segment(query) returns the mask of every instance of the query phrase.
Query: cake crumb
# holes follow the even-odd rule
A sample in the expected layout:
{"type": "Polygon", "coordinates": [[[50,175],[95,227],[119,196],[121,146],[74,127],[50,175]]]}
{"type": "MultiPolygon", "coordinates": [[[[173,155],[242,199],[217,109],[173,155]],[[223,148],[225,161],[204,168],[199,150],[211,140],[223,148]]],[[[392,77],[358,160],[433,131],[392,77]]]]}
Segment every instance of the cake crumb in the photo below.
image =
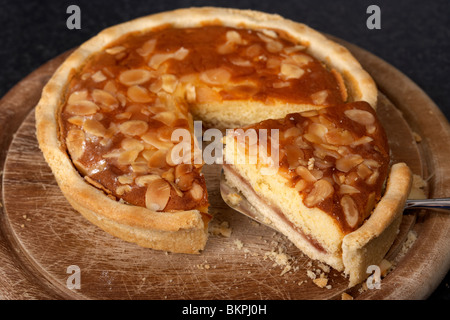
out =
{"type": "Polygon", "coordinates": [[[225,200],[231,204],[235,206],[239,204],[242,200],[242,196],[240,194],[236,193],[230,193],[226,195],[224,200],[225,200]]]}
{"type": "Polygon", "coordinates": [[[242,241],[238,240],[240,239],[235,239],[237,240],[234,240],[234,244],[236,245],[237,249],[241,250],[243,248],[243,244],[242,241]]]}
{"type": "Polygon", "coordinates": [[[410,230],[408,233],[406,238],[398,255],[398,258],[402,258],[409,250],[415,242],[417,238],[417,235],[415,231],[414,230],[410,230]]]}
{"type": "Polygon", "coordinates": [[[214,235],[220,235],[224,237],[229,238],[230,237],[232,232],[232,228],[230,228],[229,223],[226,221],[224,221],[219,224],[211,225],[211,227],[209,229],[210,233],[214,235]]]}
{"type": "Polygon", "coordinates": [[[322,277],[321,275],[321,277],[314,279],[313,278],[313,283],[317,285],[320,288],[325,288],[323,287],[327,286],[328,280],[326,277],[322,277]]]}
{"type": "Polygon", "coordinates": [[[424,190],[427,186],[427,182],[419,175],[415,174],[413,174],[413,180],[411,189],[410,193],[408,197],[410,199],[425,199],[427,198],[425,194],[424,190]]]}
{"type": "Polygon", "coordinates": [[[350,295],[344,292],[343,292],[341,296],[341,300],[353,300],[353,297],[350,295]]]}
{"type": "Polygon", "coordinates": [[[416,142],[416,143],[420,143],[422,141],[422,137],[418,134],[419,133],[413,132],[413,136],[416,142]]]}
{"type": "Polygon", "coordinates": [[[313,271],[309,270],[307,270],[307,275],[310,279],[315,280],[317,276],[316,275],[313,271]]]}

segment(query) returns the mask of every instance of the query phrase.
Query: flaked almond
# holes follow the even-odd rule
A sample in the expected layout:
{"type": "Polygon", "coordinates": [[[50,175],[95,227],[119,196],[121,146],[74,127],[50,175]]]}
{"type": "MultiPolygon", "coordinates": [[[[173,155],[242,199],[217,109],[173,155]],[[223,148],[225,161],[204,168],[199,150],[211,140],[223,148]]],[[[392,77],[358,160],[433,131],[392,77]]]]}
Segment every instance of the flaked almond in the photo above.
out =
{"type": "Polygon", "coordinates": [[[305,204],[309,207],[315,206],[316,205],[322,202],[334,193],[334,189],[331,183],[324,179],[322,179],[315,182],[313,188],[306,198],[305,200],[305,204]]]}
{"type": "Polygon", "coordinates": [[[141,136],[141,137],[144,142],[151,145],[157,149],[168,149],[172,147],[173,145],[172,141],[161,140],[158,136],[157,132],[152,130],[141,136]]]}
{"type": "Polygon", "coordinates": [[[124,138],[121,143],[121,147],[125,150],[137,150],[141,151],[145,148],[144,147],[143,143],[139,140],[132,138],[124,138]]]}
{"type": "Polygon", "coordinates": [[[303,136],[303,138],[310,142],[314,143],[315,144],[319,144],[319,145],[323,143],[324,142],[321,137],[317,136],[316,134],[310,133],[305,133],[303,136]]]}
{"type": "Polygon", "coordinates": [[[166,206],[170,198],[170,193],[171,189],[170,184],[161,178],[159,178],[148,183],[145,199],[146,207],[153,211],[162,211],[166,206]]]}
{"type": "Polygon", "coordinates": [[[147,56],[153,52],[156,46],[156,39],[150,39],[143,44],[142,47],[137,49],[136,51],[139,55],[143,56],[147,56]]]}
{"type": "Polygon", "coordinates": [[[291,56],[290,57],[291,60],[296,64],[300,66],[303,66],[309,63],[314,61],[313,58],[308,55],[300,53],[298,53],[291,56]]]}
{"type": "Polygon", "coordinates": [[[355,167],[364,161],[364,159],[360,155],[352,154],[336,160],[336,167],[339,171],[344,172],[348,172],[355,167]]]}
{"type": "Polygon", "coordinates": [[[123,84],[127,86],[131,86],[138,85],[142,84],[148,81],[152,78],[152,74],[150,71],[143,69],[133,69],[122,72],[119,77],[119,81],[123,84]]]}
{"type": "Polygon", "coordinates": [[[206,87],[197,87],[196,90],[196,99],[198,103],[204,103],[221,102],[222,98],[220,94],[214,90],[210,88],[206,87]]]}
{"type": "Polygon", "coordinates": [[[117,159],[119,165],[131,165],[135,161],[138,156],[140,151],[138,150],[132,149],[134,150],[127,150],[120,153],[117,159]]]}
{"type": "Polygon", "coordinates": [[[375,117],[370,112],[362,110],[356,109],[349,109],[351,110],[346,110],[344,113],[348,118],[360,124],[365,125],[370,125],[374,123],[375,121],[375,117]]]}
{"type": "Polygon", "coordinates": [[[244,52],[244,55],[248,57],[253,58],[259,55],[263,52],[263,48],[258,44],[253,44],[246,48],[244,52]]]}
{"type": "Polygon", "coordinates": [[[155,120],[157,120],[163,123],[167,126],[169,127],[173,126],[174,122],[176,121],[177,117],[174,112],[168,111],[165,111],[158,113],[152,117],[155,120]]]}
{"type": "Polygon", "coordinates": [[[86,142],[85,141],[85,134],[82,130],[78,129],[72,129],[67,133],[66,144],[69,152],[72,159],[72,160],[76,160],[80,159],[83,155],[85,151],[86,142]]]}
{"type": "Polygon", "coordinates": [[[193,168],[192,164],[181,164],[177,166],[176,165],[175,172],[175,178],[177,179],[183,175],[187,174],[191,172],[192,172],[193,168]]]}
{"type": "Polygon", "coordinates": [[[148,162],[148,166],[152,168],[163,168],[167,166],[166,161],[167,150],[161,149],[153,152],[149,157],[148,162]]]}
{"type": "Polygon", "coordinates": [[[362,163],[358,165],[357,170],[357,174],[363,179],[365,179],[370,176],[373,172],[370,168],[363,163],[362,163]]]}
{"type": "Polygon", "coordinates": [[[286,129],[283,134],[284,139],[295,138],[301,135],[302,134],[302,130],[297,127],[291,127],[287,129],[286,129]]]}
{"type": "MultiPolygon", "coordinates": [[[[288,144],[285,147],[287,162],[288,160],[289,169],[296,169],[299,164],[299,160],[304,158],[304,152],[298,147],[297,146],[288,144]]],[[[257,146],[256,144],[255,149],[257,146]]]]}
{"type": "Polygon", "coordinates": [[[251,61],[244,59],[241,57],[237,56],[233,56],[229,58],[229,61],[233,64],[237,66],[244,67],[250,67],[253,65],[251,61]]]}
{"type": "Polygon", "coordinates": [[[365,181],[367,184],[372,185],[376,183],[378,179],[379,175],[379,171],[377,170],[375,170],[365,181]]]}
{"type": "Polygon", "coordinates": [[[317,180],[317,178],[312,174],[310,170],[303,166],[298,166],[295,170],[296,173],[304,180],[308,182],[316,182],[317,180]]]}
{"type": "Polygon", "coordinates": [[[360,191],[356,188],[350,185],[345,184],[341,184],[340,187],[339,192],[342,194],[351,194],[360,193],[360,191]]]}
{"type": "Polygon", "coordinates": [[[107,80],[107,78],[102,71],[98,71],[92,75],[92,80],[97,83],[107,80]]]}
{"type": "Polygon", "coordinates": [[[148,130],[148,125],[145,121],[139,120],[129,120],[119,125],[119,129],[123,134],[131,136],[142,135],[148,130]]]}
{"type": "Polygon", "coordinates": [[[269,52],[274,53],[280,52],[283,48],[284,47],[283,44],[278,41],[270,41],[266,44],[266,48],[269,52]]]}
{"type": "Polygon", "coordinates": [[[148,91],[148,90],[141,86],[135,85],[129,87],[127,91],[127,95],[133,102],[142,103],[148,103],[152,102],[156,99],[155,98],[154,94],[148,91]]]}
{"type": "Polygon", "coordinates": [[[210,69],[202,72],[200,75],[200,80],[208,84],[215,85],[223,85],[230,81],[231,75],[231,74],[228,70],[219,67],[219,68],[210,69]]]}
{"type": "Polygon", "coordinates": [[[146,186],[152,182],[161,178],[160,176],[153,174],[149,174],[151,175],[146,175],[140,176],[135,179],[135,183],[140,187],[142,187],[146,186]]]}
{"type": "Polygon", "coordinates": [[[83,127],[84,131],[88,133],[92,134],[99,137],[104,137],[106,133],[106,129],[101,122],[98,121],[93,119],[86,119],[84,122],[83,127]]]}
{"type": "Polygon", "coordinates": [[[95,103],[96,103],[103,109],[110,111],[118,107],[119,102],[118,101],[112,94],[107,91],[98,89],[94,89],[92,93],[92,97],[95,103]]]}
{"type": "Polygon", "coordinates": [[[71,117],[67,120],[68,122],[77,126],[81,126],[80,127],[83,125],[85,118],[81,116],[75,116],[71,117]]]}
{"type": "Polygon", "coordinates": [[[175,183],[176,183],[180,190],[185,191],[189,190],[192,186],[194,181],[195,176],[194,172],[190,172],[182,175],[175,179],[175,183]]]}
{"type": "Polygon", "coordinates": [[[328,95],[328,91],[326,90],[321,90],[311,95],[311,98],[314,104],[317,105],[322,105],[326,104],[326,102],[328,95]]]}
{"type": "Polygon", "coordinates": [[[282,63],[280,69],[281,74],[283,79],[287,80],[290,79],[298,79],[302,77],[305,71],[300,67],[296,65],[288,63],[282,63]]]}
{"type": "Polygon", "coordinates": [[[201,185],[196,182],[194,182],[191,189],[190,189],[189,193],[194,200],[197,201],[201,200],[203,197],[204,191],[201,185]]]}
{"type": "Polygon", "coordinates": [[[109,48],[105,50],[105,52],[111,55],[115,55],[119,53],[124,51],[126,48],[123,46],[116,46],[109,48]]]}
{"type": "Polygon", "coordinates": [[[116,188],[116,193],[118,196],[122,196],[122,195],[131,191],[132,189],[133,188],[129,185],[122,185],[116,188]]]}
{"type": "Polygon", "coordinates": [[[329,144],[337,145],[341,145],[343,146],[352,144],[354,141],[354,139],[350,131],[344,129],[338,128],[337,129],[333,129],[327,132],[325,136],[326,140],[329,144]]]}
{"type": "Polygon", "coordinates": [[[368,136],[364,136],[356,140],[350,144],[351,147],[355,147],[361,145],[372,142],[373,140],[374,139],[368,136]]]}
{"type": "Polygon", "coordinates": [[[66,112],[76,115],[82,116],[86,116],[91,115],[97,112],[100,108],[93,102],[86,100],[80,100],[82,101],[78,101],[74,104],[68,104],[65,109],[66,112]]]}
{"type": "Polygon", "coordinates": [[[134,179],[132,175],[128,175],[129,174],[125,175],[122,175],[117,177],[117,181],[121,184],[129,184],[133,183],[134,179]]]}
{"type": "Polygon", "coordinates": [[[358,221],[359,215],[358,210],[354,201],[349,195],[345,195],[341,198],[340,203],[342,208],[347,222],[350,227],[355,227],[358,221]]]}
{"type": "Polygon", "coordinates": [[[300,180],[296,183],[294,187],[296,190],[300,192],[304,190],[308,185],[308,183],[304,180],[302,179],[300,180]]]}
{"type": "Polygon", "coordinates": [[[328,131],[327,127],[319,123],[313,123],[309,125],[307,131],[309,132],[307,133],[313,134],[321,138],[321,140],[325,141],[325,135],[326,135],[328,131]]]}
{"type": "Polygon", "coordinates": [[[84,101],[88,99],[88,94],[87,90],[83,90],[74,92],[72,94],[71,93],[68,99],[67,104],[76,104],[77,102],[84,101]]]}
{"type": "Polygon", "coordinates": [[[178,80],[176,76],[172,74],[165,74],[161,76],[162,84],[162,89],[167,92],[169,93],[173,93],[176,89],[178,84],[178,80]]]}
{"type": "Polygon", "coordinates": [[[171,59],[174,59],[180,61],[184,59],[189,53],[189,50],[182,47],[175,52],[171,53],[163,53],[155,54],[151,57],[148,65],[155,70],[159,68],[162,64],[171,59]]]}

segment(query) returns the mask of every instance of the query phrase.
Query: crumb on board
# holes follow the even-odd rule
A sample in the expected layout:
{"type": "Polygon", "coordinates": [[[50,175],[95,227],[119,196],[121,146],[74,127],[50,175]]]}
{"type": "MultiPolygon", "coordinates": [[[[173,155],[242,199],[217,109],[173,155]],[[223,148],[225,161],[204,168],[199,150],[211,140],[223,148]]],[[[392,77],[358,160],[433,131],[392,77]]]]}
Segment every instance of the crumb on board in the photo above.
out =
{"type": "Polygon", "coordinates": [[[409,199],[426,199],[425,190],[424,190],[427,186],[427,182],[420,176],[416,174],[413,174],[413,180],[411,190],[409,195],[408,196],[409,199]]]}
{"type": "Polygon", "coordinates": [[[341,296],[341,300],[353,300],[353,297],[350,295],[344,292],[343,292],[341,296]]]}
{"type": "Polygon", "coordinates": [[[422,141],[422,137],[416,132],[411,133],[413,134],[414,140],[417,142],[415,143],[420,143],[422,141]]]}
{"type": "Polygon", "coordinates": [[[232,228],[230,228],[229,223],[226,221],[224,221],[219,224],[215,224],[210,226],[209,231],[211,234],[216,235],[220,235],[224,237],[229,238],[230,237],[232,232],[232,228]]]}

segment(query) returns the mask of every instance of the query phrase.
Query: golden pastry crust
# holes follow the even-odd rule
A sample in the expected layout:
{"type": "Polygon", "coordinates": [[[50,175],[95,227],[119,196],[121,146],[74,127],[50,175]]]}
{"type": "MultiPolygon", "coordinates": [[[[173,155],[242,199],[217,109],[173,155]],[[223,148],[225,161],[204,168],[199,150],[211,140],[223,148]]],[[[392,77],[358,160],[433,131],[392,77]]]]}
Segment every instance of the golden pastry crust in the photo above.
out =
{"type": "Polygon", "coordinates": [[[67,97],[65,97],[67,86],[72,77],[93,55],[124,35],[135,32],[143,32],[166,25],[174,27],[196,27],[213,24],[219,24],[232,27],[281,29],[295,39],[300,39],[308,44],[307,52],[325,62],[329,67],[337,70],[342,76],[347,88],[350,101],[365,100],[374,108],[376,107],[376,87],[372,79],[346,49],[304,25],[277,16],[253,11],[216,8],[190,8],[166,12],[141,18],[106,29],[74,51],[58,69],[43,90],[42,97],[36,109],[36,124],[38,141],[45,158],[49,164],[62,191],[72,205],[92,222],[116,236],[149,247],[176,252],[197,253],[204,248],[207,237],[207,218],[197,210],[170,212],[157,212],[141,207],[125,204],[110,198],[102,191],[85,181],[75,168],[62,142],[59,125],[60,109],[67,97]],[[188,244],[173,239],[191,239],[188,244]],[[157,240],[147,240],[155,236],[157,240]]]}
{"type": "Polygon", "coordinates": [[[387,183],[386,190],[382,198],[375,208],[369,219],[358,229],[344,237],[342,245],[343,255],[343,261],[345,268],[344,272],[349,276],[349,288],[361,282],[370,275],[367,272],[367,267],[371,265],[378,265],[381,261],[388,251],[397,235],[402,218],[405,202],[411,189],[412,181],[412,174],[408,166],[404,163],[397,163],[392,166],[387,183]]]}

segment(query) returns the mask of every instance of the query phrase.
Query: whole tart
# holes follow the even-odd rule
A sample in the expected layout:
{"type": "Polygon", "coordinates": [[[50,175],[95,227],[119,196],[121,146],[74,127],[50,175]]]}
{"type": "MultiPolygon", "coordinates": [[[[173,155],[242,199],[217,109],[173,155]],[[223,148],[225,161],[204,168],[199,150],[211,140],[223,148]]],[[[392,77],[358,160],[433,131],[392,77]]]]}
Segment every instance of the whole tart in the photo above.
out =
{"type": "MultiPolygon", "coordinates": [[[[348,50],[305,25],[274,15],[254,11],[205,7],[183,9],[151,15],[106,29],[76,49],[57,70],[43,90],[42,97],[36,109],[37,138],[41,149],[63,193],[72,206],[90,221],[114,236],[150,248],[182,253],[198,253],[204,249],[208,234],[209,213],[206,185],[201,170],[203,163],[193,128],[195,119],[201,120],[206,126],[222,129],[244,127],[269,119],[282,119],[288,114],[326,109],[363,100],[371,110],[376,108],[377,89],[373,81],[348,50]],[[179,153],[185,147],[192,151],[188,154],[179,153]]],[[[400,208],[409,182],[406,177],[396,210],[400,208]]],[[[360,227],[350,234],[355,234],[368,224],[358,221],[360,227]]],[[[356,249],[344,249],[344,254],[351,255],[356,249]]],[[[359,237],[353,242],[348,241],[346,248],[358,242],[359,237]]],[[[379,181],[389,172],[384,170],[379,181]]]]}

